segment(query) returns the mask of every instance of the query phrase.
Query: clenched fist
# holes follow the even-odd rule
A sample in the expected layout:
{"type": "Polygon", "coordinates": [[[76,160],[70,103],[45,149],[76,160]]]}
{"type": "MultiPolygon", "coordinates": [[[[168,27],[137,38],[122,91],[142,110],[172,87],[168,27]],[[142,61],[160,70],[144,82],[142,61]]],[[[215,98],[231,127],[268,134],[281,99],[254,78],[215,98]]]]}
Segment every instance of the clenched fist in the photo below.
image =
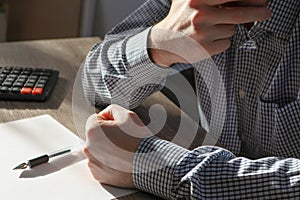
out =
{"type": "Polygon", "coordinates": [[[137,115],[133,112],[116,105],[111,105],[98,114],[94,114],[87,120],[86,127],[86,146],[83,151],[87,157],[90,170],[95,179],[102,183],[108,184],[120,187],[130,188],[134,187],[132,177],[132,164],[135,153],[140,143],[144,138],[152,135],[151,131],[146,127],[137,115]]]}

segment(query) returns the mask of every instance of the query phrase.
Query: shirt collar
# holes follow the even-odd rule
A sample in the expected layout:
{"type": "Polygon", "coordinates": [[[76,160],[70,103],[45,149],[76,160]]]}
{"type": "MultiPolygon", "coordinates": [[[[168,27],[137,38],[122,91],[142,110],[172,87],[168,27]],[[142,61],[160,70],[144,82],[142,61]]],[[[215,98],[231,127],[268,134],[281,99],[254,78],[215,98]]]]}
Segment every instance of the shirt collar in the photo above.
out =
{"type": "Polygon", "coordinates": [[[280,36],[284,37],[288,36],[291,32],[299,15],[300,9],[300,1],[298,0],[271,0],[268,5],[272,12],[272,16],[269,20],[258,23],[257,26],[267,31],[269,31],[280,36]]]}

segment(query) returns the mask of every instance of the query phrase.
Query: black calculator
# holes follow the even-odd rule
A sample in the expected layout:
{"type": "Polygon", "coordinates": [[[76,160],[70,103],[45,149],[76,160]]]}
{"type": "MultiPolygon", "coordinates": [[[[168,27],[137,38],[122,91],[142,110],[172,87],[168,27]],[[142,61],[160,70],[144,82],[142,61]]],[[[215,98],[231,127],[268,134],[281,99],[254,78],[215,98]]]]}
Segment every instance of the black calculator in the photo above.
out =
{"type": "Polygon", "coordinates": [[[0,67],[0,100],[8,100],[31,101],[45,101],[52,91],[57,81],[59,74],[60,73],[56,70],[45,68],[18,67],[6,66],[0,67]]]}

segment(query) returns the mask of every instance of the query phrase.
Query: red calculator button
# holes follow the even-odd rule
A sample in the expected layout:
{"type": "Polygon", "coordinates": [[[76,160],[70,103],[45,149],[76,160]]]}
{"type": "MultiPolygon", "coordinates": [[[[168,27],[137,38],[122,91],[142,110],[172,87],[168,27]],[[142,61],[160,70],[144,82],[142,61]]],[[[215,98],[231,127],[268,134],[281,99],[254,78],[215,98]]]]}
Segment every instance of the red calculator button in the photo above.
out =
{"type": "Polygon", "coordinates": [[[43,90],[43,88],[34,88],[32,92],[33,93],[31,94],[38,95],[42,94],[43,90]]]}
{"type": "Polygon", "coordinates": [[[21,94],[31,94],[32,90],[32,88],[28,87],[23,87],[21,90],[21,94]]]}

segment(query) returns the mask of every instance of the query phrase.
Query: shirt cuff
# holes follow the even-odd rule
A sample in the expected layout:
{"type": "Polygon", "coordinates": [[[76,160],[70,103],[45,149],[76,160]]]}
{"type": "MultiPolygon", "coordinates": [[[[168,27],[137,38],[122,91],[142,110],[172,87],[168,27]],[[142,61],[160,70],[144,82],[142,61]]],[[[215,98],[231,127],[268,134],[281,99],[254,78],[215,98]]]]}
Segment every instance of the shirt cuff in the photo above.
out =
{"type": "Polygon", "coordinates": [[[128,38],[126,44],[126,60],[128,68],[129,73],[132,77],[144,75],[143,78],[146,83],[164,84],[166,77],[176,72],[177,71],[170,67],[165,67],[155,64],[151,59],[149,55],[148,48],[148,38],[152,27],[150,27],[135,35],[128,38]]]}
{"type": "Polygon", "coordinates": [[[156,195],[164,198],[171,199],[173,198],[174,192],[172,192],[173,178],[176,165],[189,151],[188,150],[167,141],[162,140],[156,137],[152,136],[147,138],[143,140],[138,149],[135,155],[133,163],[133,180],[136,188],[156,195]]]}

